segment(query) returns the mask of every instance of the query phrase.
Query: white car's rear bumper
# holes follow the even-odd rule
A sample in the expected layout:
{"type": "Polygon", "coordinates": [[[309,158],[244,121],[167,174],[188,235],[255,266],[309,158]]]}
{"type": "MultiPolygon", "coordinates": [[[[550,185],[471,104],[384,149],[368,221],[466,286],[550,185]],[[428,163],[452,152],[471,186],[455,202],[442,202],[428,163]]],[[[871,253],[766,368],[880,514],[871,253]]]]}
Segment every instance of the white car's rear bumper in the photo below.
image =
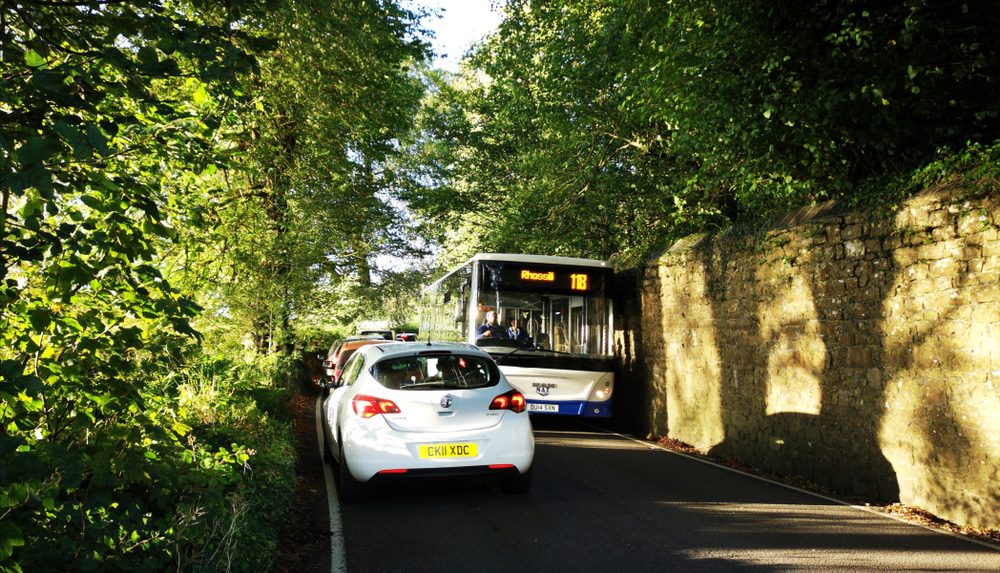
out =
{"type": "Polygon", "coordinates": [[[531,424],[527,413],[516,414],[509,411],[498,425],[485,429],[455,432],[404,432],[391,429],[381,415],[368,419],[349,418],[341,429],[344,442],[344,455],[351,473],[358,481],[366,482],[377,476],[400,477],[407,475],[432,475],[454,473],[487,473],[491,470],[499,471],[516,469],[520,474],[528,471],[533,462],[534,442],[531,424]],[[474,457],[448,457],[424,458],[420,456],[421,445],[475,444],[476,453],[474,457]]]}

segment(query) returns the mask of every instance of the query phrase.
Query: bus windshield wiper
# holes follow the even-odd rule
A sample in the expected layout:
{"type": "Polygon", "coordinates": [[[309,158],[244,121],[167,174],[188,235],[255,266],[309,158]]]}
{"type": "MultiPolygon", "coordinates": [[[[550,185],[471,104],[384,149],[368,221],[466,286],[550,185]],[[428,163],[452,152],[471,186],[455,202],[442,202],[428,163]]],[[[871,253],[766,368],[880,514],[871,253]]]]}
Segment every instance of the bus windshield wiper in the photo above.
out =
{"type": "Polygon", "coordinates": [[[533,347],[516,347],[515,349],[502,355],[498,357],[495,361],[498,364],[504,359],[509,356],[518,352],[526,348],[537,349],[533,347]]]}
{"type": "Polygon", "coordinates": [[[551,349],[545,349],[535,345],[530,345],[528,346],[520,346],[509,352],[506,352],[494,360],[498,364],[505,358],[523,350],[527,350],[564,355],[572,355],[575,353],[551,349]]]}
{"type": "Polygon", "coordinates": [[[564,355],[573,355],[576,353],[571,352],[552,349],[546,349],[536,348],[534,349],[543,352],[564,355]]]}

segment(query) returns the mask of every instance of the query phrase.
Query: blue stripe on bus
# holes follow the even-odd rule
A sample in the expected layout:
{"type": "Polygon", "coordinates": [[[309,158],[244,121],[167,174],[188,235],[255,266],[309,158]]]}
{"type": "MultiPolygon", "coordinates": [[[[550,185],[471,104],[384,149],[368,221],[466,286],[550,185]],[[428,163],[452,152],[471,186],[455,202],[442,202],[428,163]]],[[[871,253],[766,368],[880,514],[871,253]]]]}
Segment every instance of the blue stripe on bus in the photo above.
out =
{"type": "Polygon", "coordinates": [[[585,417],[602,418],[606,418],[611,416],[612,410],[610,401],[604,402],[570,401],[541,401],[528,399],[527,404],[554,404],[559,406],[559,412],[533,411],[529,411],[533,415],[569,415],[585,417]]]}

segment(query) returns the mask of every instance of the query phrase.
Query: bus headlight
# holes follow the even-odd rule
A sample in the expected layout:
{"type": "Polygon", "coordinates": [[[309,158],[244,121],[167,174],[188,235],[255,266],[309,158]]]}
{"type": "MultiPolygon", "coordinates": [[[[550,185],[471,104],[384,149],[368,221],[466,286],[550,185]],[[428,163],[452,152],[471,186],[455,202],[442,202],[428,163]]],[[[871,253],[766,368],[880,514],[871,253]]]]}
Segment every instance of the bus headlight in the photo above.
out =
{"type": "Polygon", "coordinates": [[[605,382],[603,387],[597,389],[594,394],[597,400],[606,400],[611,396],[612,390],[610,382],[605,382]]]}

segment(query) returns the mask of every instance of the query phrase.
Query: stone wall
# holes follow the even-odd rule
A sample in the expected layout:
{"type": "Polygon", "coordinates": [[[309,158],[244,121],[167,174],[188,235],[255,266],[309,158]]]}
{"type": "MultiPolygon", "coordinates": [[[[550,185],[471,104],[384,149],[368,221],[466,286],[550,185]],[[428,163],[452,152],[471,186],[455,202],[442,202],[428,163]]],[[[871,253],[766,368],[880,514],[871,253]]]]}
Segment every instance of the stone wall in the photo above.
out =
{"type": "Polygon", "coordinates": [[[954,190],[922,194],[892,213],[841,212],[834,204],[798,212],[770,230],[694,237],[680,241],[624,282],[618,307],[617,347],[620,363],[617,403],[618,416],[627,420],[632,431],[670,436],[723,458],[732,458],[779,474],[800,476],[839,493],[914,504],[957,523],[1000,528],[1000,203],[997,197],[968,197],[954,190]]]}

